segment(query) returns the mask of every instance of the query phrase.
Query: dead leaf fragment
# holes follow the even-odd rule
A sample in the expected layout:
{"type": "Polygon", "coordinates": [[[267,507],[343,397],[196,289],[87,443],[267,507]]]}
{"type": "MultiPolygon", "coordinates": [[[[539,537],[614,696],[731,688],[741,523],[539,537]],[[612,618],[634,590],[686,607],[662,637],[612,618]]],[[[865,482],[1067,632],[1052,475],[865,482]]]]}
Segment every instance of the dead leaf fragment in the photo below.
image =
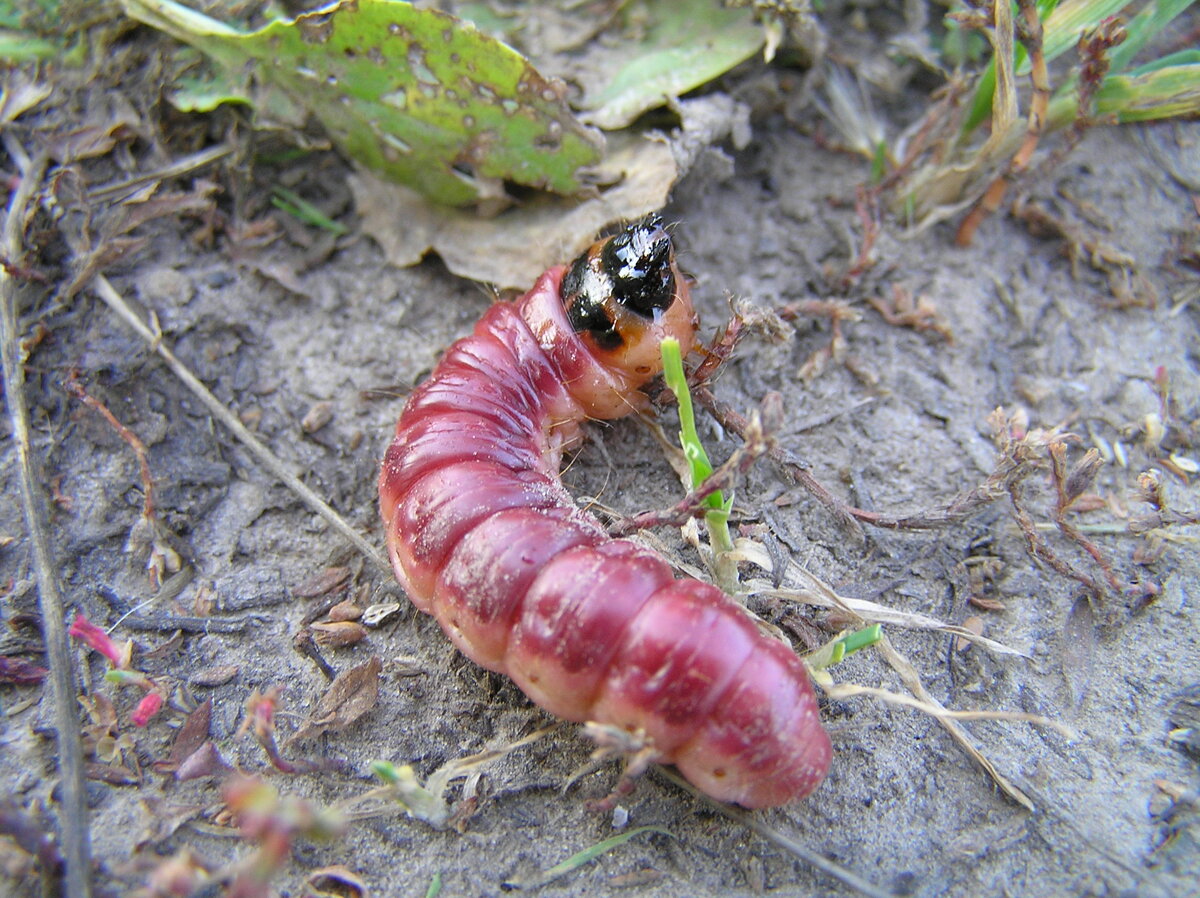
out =
{"type": "Polygon", "coordinates": [[[183,726],[178,731],[167,760],[154,766],[157,772],[173,772],[202,746],[208,738],[211,721],[213,702],[209,699],[193,710],[187,717],[183,726]]]}
{"type": "Polygon", "coordinates": [[[335,621],[331,622],[318,622],[310,625],[315,641],[320,645],[332,648],[341,648],[356,644],[366,637],[367,631],[365,627],[354,621],[335,621]]]}
{"type": "Polygon", "coordinates": [[[34,82],[19,70],[10,69],[6,77],[2,92],[0,92],[0,123],[10,123],[27,111],[35,107],[53,93],[51,84],[34,82]]]}
{"type": "Polygon", "coordinates": [[[47,676],[48,670],[24,660],[7,656],[0,656],[0,683],[19,685],[37,685],[47,676]]]}
{"type": "Polygon", "coordinates": [[[196,751],[181,762],[175,772],[175,778],[179,781],[184,781],[211,776],[219,776],[233,769],[225,760],[213,742],[207,740],[196,751]]]}
{"type": "Polygon", "coordinates": [[[344,589],[349,581],[351,573],[349,568],[341,566],[327,568],[307,580],[293,590],[294,597],[302,599],[314,598],[344,589]]]}
{"type": "Polygon", "coordinates": [[[307,877],[305,884],[305,895],[311,895],[316,898],[369,898],[370,894],[365,884],[359,876],[343,865],[333,865],[315,870],[307,877]]]}
{"type": "Polygon", "coordinates": [[[202,669],[191,676],[188,681],[189,685],[200,687],[214,687],[224,685],[236,677],[241,670],[237,665],[220,665],[202,669]]]}
{"type": "Polygon", "coordinates": [[[376,656],[366,663],[342,673],[331,683],[312,714],[288,741],[288,745],[301,740],[314,738],[329,730],[340,731],[350,726],[374,707],[378,700],[380,675],[382,668],[382,661],[376,656]]]}
{"type": "Polygon", "coordinates": [[[364,612],[361,621],[365,626],[372,628],[380,627],[399,613],[401,606],[400,602],[375,603],[367,607],[364,612]]]}
{"type": "MultiPolygon", "coordinates": [[[[965,619],[962,624],[962,628],[978,636],[982,636],[984,628],[984,623],[982,617],[973,615],[965,619]]],[[[963,636],[959,636],[956,640],[956,651],[963,652],[970,648],[972,644],[971,640],[963,636]]]]}
{"type": "Polygon", "coordinates": [[[346,600],[339,603],[331,608],[326,616],[328,621],[335,622],[358,621],[363,615],[363,610],[356,604],[352,601],[346,600]]]}
{"type": "Polygon", "coordinates": [[[583,250],[605,226],[617,220],[637,218],[663,207],[678,174],[672,151],[665,142],[613,134],[609,140],[610,151],[598,169],[597,182],[604,185],[594,197],[584,200],[556,199],[509,210],[493,219],[482,219],[472,213],[435,206],[413,191],[361,174],[348,178],[364,230],[380,244],[389,263],[401,267],[418,264],[429,251],[435,251],[454,274],[492,284],[499,288],[528,289],[539,274],[552,265],[568,260],[583,250]]]}
{"type": "Polygon", "coordinates": [[[329,401],[320,401],[311,406],[301,420],[301,430],[307,434],[313,434],[325,427],[333,419],[333,403],[329,401]]]}
{"type": "Polygon", "coordinates": [[[85,775],[88,779],[104,782],[110,785],[136,785],[141,781],[135,772],[123,766],[92,762],[84,762],[85,775]]]}

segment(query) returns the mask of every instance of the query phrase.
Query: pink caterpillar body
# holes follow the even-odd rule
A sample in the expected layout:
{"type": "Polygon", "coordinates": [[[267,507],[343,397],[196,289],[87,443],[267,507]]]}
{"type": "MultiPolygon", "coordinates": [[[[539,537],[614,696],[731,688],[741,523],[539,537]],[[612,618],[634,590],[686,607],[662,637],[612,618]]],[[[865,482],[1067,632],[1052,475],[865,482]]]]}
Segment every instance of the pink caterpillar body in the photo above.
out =
{"type": "Polygon", "coordinates": [[[406,404],[380,474],[380,504],[395,574],[419,610],[434,615],[455,645],[476,663],[511,677],[530,698],[558,717],[595,721],[643,734],[661,761],[675,764],[690,781],[711,796],[753,808],[775,806],[803,797],[821,783],[832,754],[803,663],[784,644],[765,636],[722,591],[693,579],[676,579],[667,561],[627,540],[609,538],[595,518],[577,508],[557,476],[563,451],[578,443],[584,418],[618,418],[646,400],[638,389],[660,371],[659,343],[668,335],[691,347],[695,323],[687,284],[676,268],[669,237],[654,217],[594,245],[570,266],[551,267],[520,300],[491,305],[470,335],[456,342],[406,404]]]}

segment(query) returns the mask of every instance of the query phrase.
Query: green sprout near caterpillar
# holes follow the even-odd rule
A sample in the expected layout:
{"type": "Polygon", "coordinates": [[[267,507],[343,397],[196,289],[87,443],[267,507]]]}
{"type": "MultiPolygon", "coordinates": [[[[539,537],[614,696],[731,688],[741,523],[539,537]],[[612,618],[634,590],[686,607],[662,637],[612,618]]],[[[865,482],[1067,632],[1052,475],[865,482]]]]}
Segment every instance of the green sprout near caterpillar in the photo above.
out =
{"type": "Polygon", "coordinates": [[[836,638],[805,657],[805,661],[811,671],[822,671],[842,661],[848,655],[876,644],[882,639],[882,627],[878,623],[836,638]]]}
{"type": "MultiPolygon", "coordinates": [[[[660,350],[663,363],[663,377],[668,387],[676,397],[680,422],[680,443],[689,467],[689,489],[695,489],[713,474],[714,468],[701,442],[696,429],[693,407],[682,360],[680,345],[675,338],[666,338],[661,343],[660,350]]],[[[736,584],[736,566],[722,562],[722,557],[733,551],[733,542],[727,525],[733,502],[732,495],[727,500],[722,491],[716,490],[701,501],[710,509],[704,515],[718,577],[723,580],[730,574],[729,567],[733,567],[731,579],[736,584]]]]}

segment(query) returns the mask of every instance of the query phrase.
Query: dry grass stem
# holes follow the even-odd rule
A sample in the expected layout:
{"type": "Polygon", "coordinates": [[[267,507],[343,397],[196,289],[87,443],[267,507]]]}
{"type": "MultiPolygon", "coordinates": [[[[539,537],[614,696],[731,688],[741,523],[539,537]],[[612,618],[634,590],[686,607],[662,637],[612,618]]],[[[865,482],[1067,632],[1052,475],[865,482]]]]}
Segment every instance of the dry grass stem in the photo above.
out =
{"type": "Polygon", "coordinates": [[[240,421],[164,344],[161,332],[145,324],[103,275],[96,275],[94,282],[98,295],[113,311],[142,337],[185,385],[206,407],[259,461],[269,472],[296,494],[299,499],[382,571],[390,574],[392,568],[386,557],[309,487],[240,421]]]}
{"type": "Polygon", "coordinates": [[[669,768],[655,766],[654,770],[656,774],[689,793],[727,818],[744,826],[771,843],[784,850],[814,869],[837,880],[857,893],[872,898],[890,898],[891,893],[865,880],[856,874],[804,846],[765,823],[758,816],[711,798],[701,792],[669,768]]]}
{"type": "MultiPolygon", "coordinates": [[[[36,579],[44,643],[49,657],[54,704],[54,718],[61,781],[59,815],[65,865],[65,892],[73,898],[88,898],[92,893],[89,831],[83,759],[75,684],[65,624],[66,615],[59,589],[56,564],[50,542],[49,526],[44,497],[38,485],[47,482],[32,451],[29,413],[25,398],[24,359],[21,354],[17,320],[17,303],[22,290],[10,271],[0,266],[0,351],[3,363],[4,389],[17,461],[17,475],[36,579]]],[[[24,232],[27,209],[34,194],[40,189],[47,159],[43,153],[26,165],[7,209],[2,232],[4,257],[15,262],[24,258],[24,232]]]]}
{"type": "Polygon", "coordinates": [[[956,711],[947,709],[939,704],[931,704],[915,698],[880,688],[847,683],[840,683],[824,688],[825,693],[832,699],[843,699],[861,696],[870,696],[891,704],[912,708],[935,718],[953,720],[990,720],[1024,722],[1053,729],[1068,739],[1077,740],[1077,734],[1066,726],[1040,715],[1024,712],[994,711],[956,711]]]}
{"type": "MultiPolygon", "coordinates": [[[[976,745],[968,733],[948,716],[940,715],[935,718],[939,723],[975,762],[980,766],[1004,793],[1030,811],[1036,810],[1032,798],[1004,776],[976,745]]],[[[885,635],[878,644],[878,650],[898,674],[904,684],[917,699],[942,711],[947,711],[925,688],[916,670],[908,660],[896,650],[885,635]]]]}

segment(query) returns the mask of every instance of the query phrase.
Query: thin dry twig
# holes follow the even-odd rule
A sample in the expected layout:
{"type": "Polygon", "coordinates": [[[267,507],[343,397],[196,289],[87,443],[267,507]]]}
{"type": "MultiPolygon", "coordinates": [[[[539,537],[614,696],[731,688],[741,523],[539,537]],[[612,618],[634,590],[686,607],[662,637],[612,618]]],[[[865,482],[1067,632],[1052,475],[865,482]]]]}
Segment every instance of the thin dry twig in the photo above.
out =
{"type": "MultiPolygon", "coordinates": [[[[44,499],[36,485],[47,482],[31,452],[29,412],[25,402],[23,360],[20,353],[16,308],[19,286],[8,270],[0,270],[0,352],[3,364],[4,386],[16,454],[21,497],[37,581],[45,647],[49,655],[61,783],[59,823],[62,835],[66,893],[74,898],[88,898],[92,894],[90,872],[90,841],[80,729],[72,665],[65,625],[65,615],[49,538],[49,528],[44,499]]],[[[3,226],[3,254],[15,262],[23,257],[24,220],[33,193],[40,188],[47,160],[43,152],[22,171],[20,183],[12,195],[3,226]]]]}
{"type": "Polygon", "coordinates": [[[129,178],[92,188],[87,193],[87,198],[92,201],[107,199],[116,199],[146,185],[190,173],[222,159],[234,152],[234,147],[227,144],[219,144],[154,170],[140,173],[129,178]]]}
{"type": "Polygon", "coordinates": [[[143,487],[143,515],[148,518],[154,518],[156,505],[154,481],[151,474],[146,446],[137,434],[123,424],[104,403],[89,394],[78,379],[78,372],[72,371],[64,386],[68,393],[81,402],[101,415],[134,452],[139,464],[139,472],[143,487]]]}
{"type": "Polygon", "coordinates": [[[97,294],[116,314],[138,333],[163,360],[172,371],[206,407],[258,460],[263,467],[296,494],[298,498],[382,571],[390,573],[391,567],[386,557],[309,487],[240,421],[164,344],[161,332],[143,322],[102,273],[94,278],[97,294]]]}
{"type": "Polygon", "coordinates": [[[135,547],[144,544],[148,553],[146,564],[152,586],[157,589],[163,585],[168,575],[179,572],[184,561],[171,545],[169,533],[156,515],[156,490],[150,468],[147,448],[138,435],[120,421],[103,402],[89,394],[79,380],[77,371],[71,371],[64,385],[69,394],[102,416],[116,432],[131,448],[137,457],[143,490],[143,508],[141,517],[130,534],[128,551],[135,552],[135,547]]]}
{"type": "Polygon", "coordinates": [[[846,512],[855,518],[876,527],[899,530],[933,530],[957,524],[982,508],[1010,494],[1010,490],[1038,470],[1038,461],[1021,455],[1003,452],[996,466],[983,482],[959,493],[942,506],[905,515],[892,515],[846,506],[846,512]]]}
{"type": "Polygon", "coordinates": [[[1025,538],[1030,554],[1041,560],[1063,576],[1077,581],[1087,588],[1097,599],[1102,600],[1105,595],[1104,587],[1093,578],[1076,568],[1060,557],[1037,535],[1035,522],[1023,506],[1017,484],[1013,484],[1009,491],[1010,500],[1018,526],[1025,538]]]}
{"type": "Polygon", "coordinates": [[[755,415],[746,434],[746,442],[735,450],[725,462],[715,468],[712,474],[670,508],[648,511],[616,521],[609,526],[609,535],[619,538],[641,530],[661,526],[681,526],[691,519],[703,517],[713,509],[705,504],[705,500],[716,492],[730,489],[747,474],[755,462],[765,454],[774,440],[765,434],[761,423],[756,423],[759,417],[755,415]]]}
{"type": "Polygon", "coordinates": [[[837,864],[764,823],[754,815],[713,799],[701,792],[673,771],[660,765],[653,768],[655,773],[702,801],[729,819],[739,823],[773,844],[791,854],[817,871],[833,878],[860,894],[874,898],[889,898],[891,893],[867,881],[851,871],[837,864]]]}
{"type": "MultiPolygon", "coordinates": [[[[781,446],[777,445],[769,449],[768,456],[791,478],[831,513],[842,527],[858,538],[862,537],[862,528],[852,515],[847,505],[839,500],[810,473],[807,465],[781,446]]],[[[695,400],[710,412],[722,427],[744,439],[749,426],[748,419],[729,405],[718,400],[707,387],[696,387],[693,395],[695,400]]]]}

